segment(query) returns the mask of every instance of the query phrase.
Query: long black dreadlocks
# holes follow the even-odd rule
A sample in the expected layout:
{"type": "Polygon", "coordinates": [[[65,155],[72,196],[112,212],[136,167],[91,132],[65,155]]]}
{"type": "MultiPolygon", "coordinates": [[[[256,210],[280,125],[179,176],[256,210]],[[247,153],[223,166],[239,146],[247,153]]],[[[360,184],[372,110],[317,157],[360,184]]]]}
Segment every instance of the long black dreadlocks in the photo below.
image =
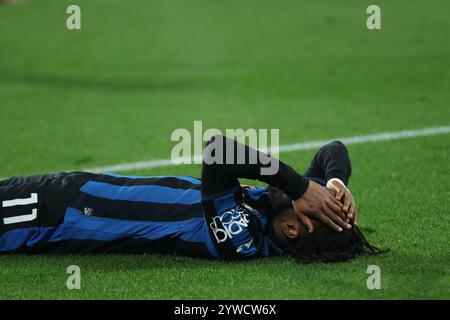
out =
{"type": "Polygon", "coordinates": [[[306,233],[297,238],[290,241],[290,245],[285,249],[286,253],[296,258],[299,262],[308,263],[316,261],[329,262],[341,262],[350,260],[361,254],[377,255],[386,251],[381,249],[370,244],[365,238],[361,231],[357,226],[352,226],[351,230],[345,230],[341,232],[337,232],[317,221],[313,221],[315,229],[312,234],[306,233]]]}
{"type": "MultiPolygon", "coordinates": [[[[316,261],[329,262],[342,262],[352,259],[361,254],[377,255],[387,251],[378,248],[370,244],[357,226],[353,225],[351,229],[338,232],[331,229],[317,220],[313,220],[314,226],[314,231],[312,234],[306,233],[295,239],[290,239],[290,243],[285,249],[286,253],[296,258],[298,262],[309,263],[316,261]]],[[[269,197],[274,214],[280,213],[284,211],[292,208],[292,203],[290,198],[280,190],[273,187],[269,187],[269,197]]]]}

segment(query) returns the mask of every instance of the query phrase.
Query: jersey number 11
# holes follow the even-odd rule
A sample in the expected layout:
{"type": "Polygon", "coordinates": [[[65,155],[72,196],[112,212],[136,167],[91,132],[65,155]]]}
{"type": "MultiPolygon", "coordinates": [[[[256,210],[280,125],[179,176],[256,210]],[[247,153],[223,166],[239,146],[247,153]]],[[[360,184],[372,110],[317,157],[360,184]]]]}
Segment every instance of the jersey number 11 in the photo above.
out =
{"type": "MultiPolygon", "coordinates": [[[[37,193],[33,193],[32,192],[31,197],[23,199],[18,199],[3,201],[2,203],[2,207],[4,208],[34,204],[38,204],[38,195],[37,193]]],[[[34,221],[37,217],[37,207],[36,209],[32,209],[32,213],[10,217],[5,218],[3,219],[4,225],[13,224],[24,222],[34,221]]]]}

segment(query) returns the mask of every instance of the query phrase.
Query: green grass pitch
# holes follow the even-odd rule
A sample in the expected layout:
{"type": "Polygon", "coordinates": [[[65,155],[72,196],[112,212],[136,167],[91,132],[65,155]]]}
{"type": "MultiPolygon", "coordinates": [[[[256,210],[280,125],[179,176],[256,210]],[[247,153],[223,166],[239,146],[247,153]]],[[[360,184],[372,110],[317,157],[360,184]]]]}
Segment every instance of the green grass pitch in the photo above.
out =
{"type": "MultiPolygon", "coordinates": [[[[171,150],[170,133],[177,128],[192,128],[193,120],[203,120],[205,127],[230,128],[280,128],[281,144],[399,130],[450,125],[450,82],[449,1],[373,1],[382,9],[382,30],[371,31],[366,28],[366,7],[373,2],[350,0],[343,1],[251,0],[247,1],[171,0],[146,1],[50,0],[30,0],[23,6],[0,6],[0,177],[74,169],[151,159],[168,158],[171,150]],[[73,2],[81,6],[82,30],[69,32],[65,27],[66,7],[73,2]]],[[[362,257],[348,263],[300,265],[288,258],[272,258],[238,263],[199,260],[181,257],[144,255],[48,256],[0,255],[0,299],[116,299],[411,299],[450,299],[449,201],[450,173],[449,166],[450,134],[436,136],[348,146],[355,169],[350,186],[357,201],[360,219],[370,241],[392,251],[382,256],[362,257]],[[372,263],[381,267],[381,290],[368,290],[366,268],[372,263]],[[81,267],[81,290],[68,290],[66,268],[74,264],[81,267]]],[[[194,165],[129,172],[142,175],[183,174],[198,176],[201,168],[194,165]]],[[[305,169],[315,150],[281,154],[281,159],[301,171],[305,169]]]]}

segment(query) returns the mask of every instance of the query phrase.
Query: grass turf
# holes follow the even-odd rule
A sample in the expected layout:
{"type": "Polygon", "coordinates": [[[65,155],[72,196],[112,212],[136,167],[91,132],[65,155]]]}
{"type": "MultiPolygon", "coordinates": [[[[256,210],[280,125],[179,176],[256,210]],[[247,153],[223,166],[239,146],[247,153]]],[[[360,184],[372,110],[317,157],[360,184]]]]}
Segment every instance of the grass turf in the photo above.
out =
{"type": "MultiPolygon", "coordinates": [[[[0,149],[0,176],[10,176],[168,157],[171,149],[170,134],[177,127],[191,128],[194,120],[204,120],[204,127],[233,128],[280,128],[281,143],[286,143],[449,124],[450,50],[447,32],[450,26],[448,1],[434,1],[432,5],[419,1],[376,1],[382,7],[382,30],[369,32],[365,26],[367,4],[359,1],[334,2],[264,1],[137,1],[132,5],[123,1],[77,1],[82,9],[82,31],[65,30],[65,9],[72,2],[41,0],[20,7],[0,6],[0,149]]],[[[423,298],[450,299],[449,210],[449,135],[349,146],[355,172],[350,185],[359,206],[361,226],[368,228],[368,240],[393,251],[380,257],[362,257],[349,263],[299,265],[288,258],[272,258],[249,262],[216,262],[169,256],[100,255],[96,256],[0,256],[0,298],[90,298],[170,299],[175,298],[311,299],[330,298],[423,298]],[[66,289],[66,267],[72,264],[80,265],[82,274],[82,290],[66,289]],[[370,264],[381,266],[382,290],[368,290],[366,268],[370,264]]],[[[200,175],[198,165],[136,171],[131,174],[179,174],[200,175]]],[[[282,154],[280,158],[302,171],[315,151],[282,154]]]]}

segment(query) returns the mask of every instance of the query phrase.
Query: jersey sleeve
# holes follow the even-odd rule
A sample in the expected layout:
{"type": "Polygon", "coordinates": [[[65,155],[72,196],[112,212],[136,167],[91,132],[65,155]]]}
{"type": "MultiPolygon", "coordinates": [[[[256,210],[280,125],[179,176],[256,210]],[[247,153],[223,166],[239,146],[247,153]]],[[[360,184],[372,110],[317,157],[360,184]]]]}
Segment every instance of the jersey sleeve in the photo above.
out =
{"type": "Polygon", "coordinates": [[[248,258],[261,256],[261,250],[264,243],[264,231],[261,222],[261,213],[244,201],[243,192],[239,183],[238,178],[256,179],[281,189],[293,199],[301,197],[308,187],[308,181],[287,165],[278,160],[249,147],[222,136],[216,136],[206,145],[202,169],[202,206],[209,232],[219,254],[223,258],[248,258]],[[262,169],[271,161],[277,161],[278,170],[273,175],[264,175],[262,169]],[[238,161],[239,152],[244,156],[245,161],[238,161]],[[215,161],[211,161],[211,157],[215,157],[215,161]]]}
{"type": "Polygon", "coordinates": [[[219,194],[208,196],[202,196],[202,206],[209,231],[213,242],[220,257],[230,259],[242,259],[259,257],[263,244],[264,231],[260,219],[260,213],[249,205],[243,201],[242,191],[240,187],[236,187],[219,194]]]}

